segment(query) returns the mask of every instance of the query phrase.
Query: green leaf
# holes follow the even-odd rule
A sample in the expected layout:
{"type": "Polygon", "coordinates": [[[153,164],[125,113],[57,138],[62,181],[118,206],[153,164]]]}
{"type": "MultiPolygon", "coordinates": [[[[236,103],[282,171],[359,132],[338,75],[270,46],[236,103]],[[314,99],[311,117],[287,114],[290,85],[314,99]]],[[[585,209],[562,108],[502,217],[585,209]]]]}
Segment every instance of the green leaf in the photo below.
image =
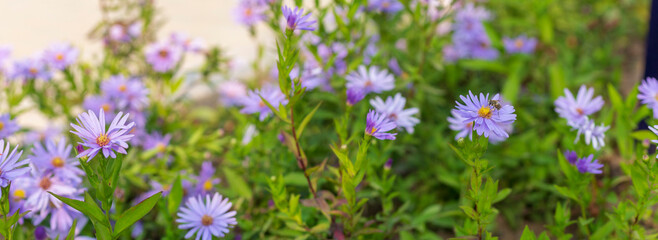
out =
{"type": "Polygon", "coordinates": [[[511,65],[510,72],[505,83],[503,87],[502,95],[504,96],[506,100],[513,104],[515,103],[518,96],[521,85],[522,78],[521,74],[523,63],[522,65],[521,59],[517,58],[511,65]]]}
{"type": "Polygon", "coordinates": [[[229,168],[223,168],[223,171],[229,184],[231,189],[236,192],[242,197],[249,199],[253,198],[252,197],[251,187],[249,187],[242,177],[235,172],[229,168]]]}
{"type": "Polygon", "coordinates": [[[182,202],[183,196],[183,191],[180,176],[177,176],[176,179],[173,184],[169,194],[168,196],[167,207],[170,216],[175,216],[176,212],[177,212],[181,202],[182,202]]]}
{"type": "Polygon", "coordinates": [[[131,226],[137,221],[147,214],[156,204],[159,200],[163,192],[159,192],[151,196],[138,204],[125,211],[117,220],[115,225],[114,234],[115,238],[119,236],[121,232],[125,230],[131,226]]]}
{"type": "Polygon", "coordinates": [[[306,126],[310,121],[315,113],[321,105],[323,103],[321,102],[303,119],[300,125],[297,130],[297,138],[300,138],[306,126]]]}
{"type": "Polygon", "coordinates": [[[500,73],[504,73],[507,68],[502,63],[494,61],[483,60],[477,59],[469,59],[467,60],[462,60],[460,61],[460,65],[466,69],[479,71],[483,70],[495,72],[500,73]]]}
{"type": "Polygon", "coordinates": [[[77,219],[74,219],[73,223],[69,232],[68,233],[67,237],[66,235],[66,240],[74,240],[76,234],[75,234],[77,222],[77,219]]]}
{"type": "Polygon", "coordinates": [[[534,232],[527,227],[529,226],[525,226],[524,230],[520,239],[521,240],[535,240],[536,238],[534,232]]]}
{"type": "Polygon", "coordinates": [[[259,94],[259,96],[263,102],[264,103],[269,107],[272,112],[282,120],[287,123],[290,123],[285,112],[281,112],[270,104],[268,101],[261,96],[259,94]]]}
{"type": "Polygon", "coordinates": [[[610,239],[610,235],[614,229],[614,225],[612,221],[608,221],[606,224],[598,228],[590,237],[591,240],[606,239],[610,239]]]}
{"type": "Polygon", "coordinates": [[[503,189],[497,193],[496,197],[493,201],[493,203],[496,203],[503,200],[504,199],[511,193],[511,189],[510,188],[507,188],[503,189]]]}
{"type": "Polygon", "coordinates": [[[556,99],[563,94],[563,92],[566,87],[566,83],[564,73],[561,67],[558,64],[554,64],[549,67],[550,85],[551,95],[552,99],[556,99]]]}
{"type": "MultiPolygon", "coordinates": [[[[102,224],[106,227],[110,228],[110,224],[105,217],[105,216],[101,210],[95,202],[85,202],[64,197],[58,195],[51,192],[48,192],[54,196],[61,201],[75,209],[81,212],[95,221],[102,224]]],[[[88,200],[94,201],[86,191],[85,193],[85,201],[90,201],[88,200]]]]}
{"type": "Polygon", "coordinates": [[[631,132],[631,136],[635,139],[639,141],[643,141],[649,139],[654,139],[656,136],[657,135],[648,130],[640,130],[632,133],[631,132]]]}

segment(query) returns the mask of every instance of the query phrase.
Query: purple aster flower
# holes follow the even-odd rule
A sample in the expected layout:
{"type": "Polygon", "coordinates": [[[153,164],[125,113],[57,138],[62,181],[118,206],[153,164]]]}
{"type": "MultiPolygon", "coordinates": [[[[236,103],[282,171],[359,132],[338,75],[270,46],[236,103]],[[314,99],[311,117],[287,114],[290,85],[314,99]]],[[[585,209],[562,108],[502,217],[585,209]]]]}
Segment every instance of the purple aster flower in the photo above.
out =
{"type": "Polygon", "coordinates": [[[579,125],[574,128],[577,129],[577,136],[575,140],[575,144],[579,141],[580,135],[583,134],[587,145],[592,145],[594,149],[598,150],[606,144],[604,140],[605,136],[605,132],[611,127],[602,125],[598,126],[597,127],[593,120],[588,120],[590,119],[585,118],[579,125]]]}
{"type": "Polygon", "coordinates": [[[516,114],[514,114],[515,109],[511,105],[502,103],[499,94],[496,94],[491,100],[499,102],[500,108],[498,108],[490,103],[489,94],[485,95],[481,92],[479,98],[471,92],[469,90],[469,95],[460,97],[464,104],[457,102],[457,107],[458,112],[464,119],[464,123],[473,122],[473,127],[476,131],[478,135],[488,137],[495,135],[502,138],[507,138],[509,135],[502,126],[512,124],[516,119],[516,114]]]}
{"type": "Polygon", "coordinates": [[[115,117],[118,108],[114,100],[107,96],[101,96],[91,95],[86,97],[83,103],[83,107],[86,109],[102,109],[105,114],[105,122],[110,122],[115,117]]]}
{"type": "Polygon", "coordinates": [[[143,234],[144,230],[142,221],[137,221],[133,226],[133,228],[131,232],[131,237],[134,239],[136,239],[143,234]]]}
{"type": "Polygon", "coordinates": [[[395,136],[398,133],[387,133],[387,132],[396,128],[397,127],[395,123],[389,119],[383,114],[377,113],[371,109],[367,115],[365,133],[374,137],[381,140],[395,140],[395,136]]]}
{"type": "Polygon", "coordinates": [[[247,94],[247,89],[245,84],[241,82],[236,80],[230,81],[224,81],[218,84],[218,88],[220,96],[220,100],[224,106],[235,106],[240,105],[247,94]]]}
{"type": "Polygon", "coordinates": [[[128,26],[127,33],[133,39],[138,37],[142,34],[143,26],[143,25],[141,21],[137,21],[128,26]]]}
{"type": "Polygon", "coordinates": [[[403,9],[404,9],[404,6],[397,0],[370,0],[369,3],[368,7],[372,12],[372,10],[381,12],[385,13],[389,13],[393,14],[398,12],[403,9]]]}
{"type": "Polygon", "coordinates": [[[77,167],[80,162],[70,156],[72,148],[72,146],[65,141],[64,137],[61,137],[57,143],[51,139],[46,140],[45,148],[41,143],[36,142],[32,151],[33,153],[30,158],[35,167],[46,172],[51,172],[65,181],[67,181],[78,184],[83,181],[82,180],[81,176],[85,173],[77,167]]]}
{"type": "Polygon", "coordinates": [[[259,22],[266,20],[267,16],[266,15],[267,6],[262,4],[257,1],[253,0],[241,0],[237,7],[234,10],[234,16],[236,21],[249,27],[254,25],[259,22]]]}
{"type": "Polygon", "coordinates": [[[534,51],[537,44],[537,38],[529,38],[525,35],[521,35],[514,39],[507,37],[503,38],[503,43],[505,48],[507,52],[511,54],[515,53],[528,54],[532,53],[534,51]]]}
{"type": "Polygon", "coordinates": [[[470,140],[472,138],[473,126],[473,122],[466,121],[466,118],[462,117],[459,111],[455,109],[452,109],[451,112],[452,116],[447,119],[450,124],[450,128],[455,131],[459,131],[459,132],[455,137],[455,139],[464,138],[468,136],[470,140]]]}
{"type": "Polygon", "coordinates": [[[118,113],[106,131],[106,124],[104,111],[100,108],[98,118],[94,112],[90,110],[86,113],[80,114],[77,119],[78,125],[70,124],[75,130],[70,132],[80,137],[83,141],[78,143],[88,148],[77,156],[79,158],[83,156],[88,156],[92,160],[101,150],[105,158],[111,157],[116,158],[115,151],[126,155],[128,146],[127,142],[134,136],[127,133],[136,124],[133,122],[126,124],[129,114],[123,115],[123,112],[118,113]]]}
{"type": "Polygon", "coordinates": [[[578,156],[576,152],[574,151],[566,151],[564,154],[565,159],[570,163],[570,164],[575,165],[578,160],[578,156]]]}
{"type": "Polygon", "coordinates": [[[62,130],[57,127],[49,127],[43,130],[33,130],[31,131],[26,134],[23,142],[26,144],[32,144],[45,141],[46,139],[55,138],[61,136],[61,131],[62,130]]]}
{"type": "Polygon", "coordinates": [[[50,67],[55,68],[53,69],[63,70],[75,63],[79,55],[79,51],[75,48],[69,44],[65,43],[58,43],[51,45],[49,49],[45,50],[43,54],[43,57],[50,67]]]}
{"type": "Polygon", "coordinates": [[[9,137],[19,130],[20,128],[15,121],[16,120],[12,120],[10,115],[8,114],[3,114],[1,115],[0,116],[0,139],[9,137]]]}
{"type": "Polygon", "coordinates": [[[414,126],[420,122],[418,118],[412,116],[420,111],[416,108],[404,109],[406,103],[406,99],[398,92],[394,97],[388,97],[385,102],[379,97],[370,100],[371,105],[374,107],[377,112],[384,115],[396,124],[398,128],[404,128],[407,132],[412,133],[414,132],[414,126]]]}
{"type": "Polygon", "coordinates": [[[170,192],[171,188],[171,184],[166,184],[164,185],[156,181],[152,180],[149,183],[151,190],[148,191],[141,194],[131,202],[134,205],[136,205],[148,198],[160,192],[162,192],[162,197],[163,197],[167,196],[170,192]]]}
{"type": "MultiPolygon", "coordinates": [[[[26,173],[12,181],[11,184],[9,194],[9,208],[10,206],[9,212],[14,214],[17,210],[21,214],[30,210],[24,207],[28,194],[27,189],[32,181],[29,177],[29,173],[26,173]]],[[[24,219],[20,218],[18,223],[22,224],[24,219]]],[[[29,167],[25,167],[29,171],[29,167]]]]}
{"type": "Polygon", "coordinates": [[[25,207],[31,210],[37,220],[35,224],[39,224],[40,220],[44,219],[54,210],[62,208],[67,205],[48,192],[52,192],[60,196],[75,197],[81,190],[79,186],[68,183],[60,179],[60,177],[32,166],[29,185],[27,186],[26,190],[29,196],[25,203],[25,207]]]}
{"type": "Polygon", "coordinates": [[[303,88],[306,88],[306,90],[312,90],[318,87],[324,86],[328,84],[329,79],[323,76],[323,72],[321,67],[317,66],[314,64],[308,64],[304,66],[300,76],[300,67],[294,67],[290,73],[290,77],[293,81],[298,78],[303,88]]]}
{"type": "Polygon", "coordinates": [[[652,109],[654,118],[658,120],[658,80],[652,77],[648,77],[638,86],[639,92],[637,98],[641,100],[642,103],[647,105],[647,107],[652,109]]]}
{"type": "Polygon", "coordinates": [[[391,58],[388,63],[388,66],[394,74],[399,76],[403,73],[401,68],[396,58],[391,58]]]}
{"type": "Polygon", "coordinates": [[[588,88],[584,85],[581,85],[576,99],[568,89],[564,89],[565,96],[562,96],[555,100],[555,110],[559,115],[560,117],[565,118],[570,126],[575,127],[582,125],[582,122],[586,120],[588,116],[600,110],[603,106],[604,102],[601,96],[593,98],[594,88],[588,88]]]}
{"type": "Polygon", "coordinates": [[[246,114],[260,113],[259,121],[262,121],[269,116],[272,112],[271,110],[261,98],[265,99],[267,102],[276,108],[281,104],[286,105],[288,101],[283,93],[281,93],[280,89],[276,87],[271,86],[267,86],[257,90],[253,91],[249,91],[247,95],[243,100],[243,107],[240,112],[246,114]]]}
{"type": "MultiPolygon", "coordinates": [[[[20,152],[16,153],[18,147],[15,147],[10,153],[10,145],[7,141],[6,146],[4,140],[0,139],[0,187],[4,188],[8,186],[10,182],[23,175],[27,173],[31,169],[24,167],[29,163],[30,159],[19,160],[23,152],[22,149],[20,152]]],[[[0,192],[0,198],[2,195],[0,192]]]]}
{"type": "Polygon", "coordinates": [[[200,53],[205,51],[206,47],[205,41],[199,38],[194,38],[190,37],[186,34],[181,32],[175,32],[171,34],[170,39],[171,43],[178,46],[184,50],[188,52],[191,52],[200,53]]]}
{"type": "Polygon", "coordinates": [[[601,169],[604,165],[598,162],[598,158],[593,160],[594,155],[590,154],[588,157],[580,158],[576,161],[574,165],[576,166],[579,172],[584,173],[601,174],[602,170],[601,169]]]}
{"type": "Polygon", "coordinates": [[[380,93],[384,91],[388,91],[393,89],[395,85],[394,83],[395,79],[387,70],[383,69],[380,71],[378,67],[372,65],[369,69],[362,65],[359,68],[357,72],[353,72],[344,78],[347,80],[346,85],[348,89],[358,89],[363,91],[366,95],[372,92],[376,93],[380,93]]]}
{"type": "MultiPolygon", "coordinates": [[[[128,108],[129,109],[140,110],[148,105],[148,96],[149,91],[141,81],[137,79],[128,79],[121,75],[115,75],[102,82],[101,87],[105,95],[115,99],[119,108],[124,109],[128,108]]],[[[96,108],[87,108],[90,109],[98,109],[96,108]]]]}
{"type": "Polygon", "coordinates": [[[283,5],[281,9],[284,17],[286,19],[287,29],[292,31],[297,30],[302,30],[313,31],[316,29],[312,25],[317,21],[310,19],[310,12],[303,16],[303,9],[296,8],[292,9],[284,5],[283,5]]]}
{"type": "Polygon", "coordinates": [[[356,104],[357,103],[362,100],[365,96],[365,94],[363,90],[358,88],[349,88],[346,90],[347,100],[347,104],[352,105],[356,104]]]}
{"type": "Polygon", "coordinates": [[[110,40],[118,42],[127,42],[131,40],[130,36],[124,26],[120,24],[113,24],[109,29],[108,35],[110,40]]]}
{"type": "Polygon", "coordinates": [[[205,195],[205,203],[202,196],[191,198],[187,201],[186,206],[179,211],[177,221],[180,229],[190,229],[184,238],[190,238],[196,234],[196,239],[211,240],[213,236],[219,237],[223,237],[228,233],[230,228],[237,224],[235,217],[236,211],[229,211],[232,205],[228,198],[224,198],[216,192],[211,198],[211,194],[205,195]]]}
{"type": "Polygon", "coordinates": [[[159,153],[164,153],[169,145],[171,139],[171,135],[169,134],[163,135],[157,132],[154,132],[154,133],[147,135],[144,142],[143,143],[144,150],[150,150],[157,149],[159,153]]]}
{"type": "Polygon", "coordinates": [[[176,67],[180,60],[182,56],[182,49],[178,46],[170,44],[166,42],[160,42],[158,43],[154,43],[147,46],[145,52],[146,60],[152,67],[156,72],[166,72],[171,70],[176,67]]]}
{"type": "Polygon", "coordinates": [[[34,236],[36,240],[46,240],[48,237],[45,227],[41,226],[37,226],[34,231],[34,236]]]}
{"type": "Polygon", "coordinates": [[[196,190],[197,195],[205,195],[214,192],[214,185],[219,184],[221,179],[213,177],[215,173],[215,169],[210,161],[204,161],[199,175],[197,179],[197,183],[196,190]]]}
{"type": "Polygon", "coordinates": [[[39,56],[32,58],[26,58],[15,62],[12,77],[14,79],[21,79],[25,81],[29,80],[38,79],[45,81],[49,81],[52,77],[52,72],[48,68],[46,63],[41,59],[40,53],[39,56]]]}
{"type": "Polygon", "coordinates": [[[491,19],[491,15],[489,11],[482,7],[477,7],[472,3],[468,3],[465,5],[456,12],[455,16],[455,20],[458,21],[484,21],[489,20],[491,19]]]}

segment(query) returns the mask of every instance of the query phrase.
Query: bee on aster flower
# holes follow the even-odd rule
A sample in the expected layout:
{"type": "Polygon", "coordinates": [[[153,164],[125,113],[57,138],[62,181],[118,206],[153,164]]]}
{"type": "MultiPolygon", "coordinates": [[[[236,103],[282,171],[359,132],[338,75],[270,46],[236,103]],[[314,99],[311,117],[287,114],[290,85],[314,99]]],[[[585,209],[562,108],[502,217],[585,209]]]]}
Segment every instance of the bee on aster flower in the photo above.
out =
{"type": "MultiPolygon", "coordinates": [[[[516,120],[516,116],[514,107],[506,103],[501,104],[500,109],[496,106],[492,106],[492,102],[490,101],[489,94],[485,95],[481,93],[477,96],[469,91],[469,95],[464,96],[460,96],[463,103],[456,102],[456,113],[462,117],[465,124],[471,123],[477,134],[481,136],[506,139],[509,135],[506,130],[506,126],[511,124],[516,120]]],[[[499,104],[501,100],[500,94],[496,94],[491,100],[498,101],[499,104]]]]}

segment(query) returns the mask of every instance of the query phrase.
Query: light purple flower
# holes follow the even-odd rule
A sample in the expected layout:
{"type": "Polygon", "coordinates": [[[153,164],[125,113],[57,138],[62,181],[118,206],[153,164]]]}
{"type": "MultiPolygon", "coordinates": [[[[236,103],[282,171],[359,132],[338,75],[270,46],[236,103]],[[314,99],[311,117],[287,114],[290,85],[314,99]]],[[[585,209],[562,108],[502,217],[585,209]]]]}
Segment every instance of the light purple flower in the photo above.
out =
{"type": "Polygon", "coordinates": [[[488,138],[494,135],[501,138],[506,138],[510,136],[505,130],[504,126],[511,124],[516,120],[516,116],[514,107],[508,104],[503,104],[499,94],[496,94],[491,100],[498,101],[501,105],[500,109],[490,105],[489,94],[485,95],[482,93],[479,94],[479,98],[470,91],[468,96],[460,96],[460,97],[464,104],[457,102],[457,111],[464,119],[464,123],[473,122],[473,127],[476,131],[478,135],[484,136],[488,138]]]}
{"type": "Polygon", "coordinates": [[[347,104],[352,105],[356,104],[357,103],[362,100],[365,96],[365,94],[363,90],[358,88],[348,88],[346,91],[347,100],[347,104]]]}
{"type": "Polygon", "coordinates": [[[9,137],[19,130],[20,128],[17,123],[13,120],[12,120],[10,115],[8,114],[3,114],[1,115],[0,116],[0,139],[9,137]]]}
{"type": "Polygon", "coordinates": [[[61,137],[57,143],[51,139],[46,140],[45,148],[41,143],[35,143],[30,158],[35,167],[45,172],[52,172],[66,182],[71,182],[77,184],[83,181],[82,180],[81,176],[85,173],[77,167],[80,163],[76,159],[71,157],[72,146],[65,141],[64,137],[61,137]]]}
{"type": "Polygon", "coordinates": [[[593,120],[588,120],[590,119],[585,118],[581,123],[574,128],[577,129],[577,136],[575,140],[575,144],[579,141],[581,134],[583,134],[587,145],[591,144],[594,149],[598,150],[605,145],[605,133],[611,126],[604,126],[602,123],[600,126],[596,126],[593,120]]]}
{"type": "Polygon", "coordinates": [[[84,109],[102,109],[104,113],[105,119],[106,122],[110,122],[115,116],[118,111],[118,108],[114,100],[107,96],[90,95],[86,97],[83,103],[84,109]]]}
{"type": "Polygon", "coordinates": [[[25,203],[25,207],[31,210],[37,220],[36,223],[37,224],[48,216],[52,212],[63,214],[65,212],[53,211],[54,210],[60,209],[67,205],[48,192],[51,192],[60,196],[70,197],[74,197],[83,190],[78,186],[64,181],[52,173],[49,173],[32,166],[29,185],[26,189],[28,193],[28,197],[25,203]]]}
{"type": "Polygon", "coordinates": [[[146,135],[143,145],[144,150],[151,150],[155,149],[157,150],[160,157],[161,157],[164,152],[166,152],[166,150],[170,143],[171,137],[170,133],[163,136],[163,135],[157,132],[148,135],[146,135]]]}
{"type": "Polygon", "coordinates": [[[142,22],[140,21],[136,21],[128,26],[127,33],[133,39],[138,37],[142,34],[143,26],[142,22]]]}
{"type": "Polygon", "coordinates": [[[381,140],[395,140],[397,133],[387,133],[397,127],[395,123],[389,119],[388,119],[386,115],[377,113],[371,109],[367,115],[365,133],[374,137],[381,140]]]}
{"type": "Polygon", "coordinates": [[[472,3],[468,3],[465,5],[456,12],[455,16],[455,20],[458,21],[486,21],[491,19],[491,14],[489,11],[482,7],[478,7],[476,6],[472,3]]]}
{"type": "Polygon", "coordinates": [[[575,165],[578,160],[578,156],[576,152],[574,151],[566,151],[564,154],[565,159],[570,163],[570,164],[575,165]]]}
{"type": "MultiPolygon", "coordinates": [[[[30,169],[25,167],[30,161],[29,159],[19,160],[23,152],[22,150],[17,153],[16,152],[18,148],[17,146],[10,152],[10,145],[7,141],[6,145],[4,140],[0,139],[0,187],[4,188],[8,186],[10,182],[23,175],[30,171],[30,169]]],[[[2,193],[0,193],[0,197],[2,197],[2,193]]]]}
{"type": "Polygon", "coordinates": [[[184,50],[188,52],[201,53],[205,51],[207,47],[204,40],[200,38],[194,38],[190,37],[186,34],[181,32],[175,32],[171,34],[170,39],[171,43],[178,46],[184,50]]]}
{"type": "Polygon", "coordinates": [[[374,99],[370,99],[370,104],[374,107],[377,112],[384,115],[396,124],[398,128],[404,128],[407,132],[412,133],[414,132],[414,126],[420,122],[418,118],[412,116],[420,111],[416,108],[404,109],[406,103],[406,99],[398,92],[394,97],[388,97],[384,102],[379,96],[374,99]]]}
{"type": "Polygon", "coordinates": [[[658,120],[658,80],[652,77],[648,77],[638,86],[639,93],[637,97],[642,103],[647,105],[647,107],[653,110],[653,117],[658,120]]]}
{"type": "Polygon", "coordinates": [[[390,74],[387,70],[383,69],[380,71],[378,67],[372,65],[369,69],[362,65],[359,67],[358,71],[350,73],[349,75],[344,78],[347,80],[346,87],[349,89],[357,89],[363,91],[365,95],[372,92],[376,93],[380,93],[384,91],[388,91],[393,89],[395,85],[394,82],[395,80],[392,74],[390,74]]]}
{"type": "Polygon", "coordinates": [[[595,155],[591,154],[587,157],[579,158],[574,164],[577,168],[579,172],[584,173],[601,174],[602,170],[601,169],[604,165],[598,162],[598,159],[593,159],[594,156],[595,155]]]}
{"type": "Polygon", "coordinates": [[[555,110],[559,115],[560,117],[565,118],[570,126],[575,127],[582,125],[582,122],[586,120],[588,116],[600,110],[603,106],[604,102],[601,96],[594,97],[594,88],[588,88],[584,85],[581,85],[576,99],[568,89],[564,89],[565,96],[560,96],[555,102],[555,110]]]}
{"type": "MultiPolygon", "coordinates": [[[[149,105],[147,96],[149,92],[148,88],[138,79],[128,79],[121,75],[115,75],[106,80],[101,83],[101,88],[104,94],[112,98],[116,101],[118,108],[125,109],[140,110],[149,105]]],[[[98,109],[96,108],[86,108],[89,109],[98,109]]],[[[109,109],[105,111],[111,110],[109,109]]]]}
{"type": "Polygon", "coordinates": [[[241,82],[236,80],[230,81],[224,81],[218,84],[218,88],[220,96],[220,100],[224,106],[235,106],[240,105],[243,100],[247,95],[247,89],[245,84],[241,82]]]}
{"type": "Polygon", "coordinates": [[[76,62],[79,54],[79,51],[68,43],[57,43],[52,45],[44,51],[43,56],[44,60],[49,64],[49,66],[55,69],[61,70],[65,69],[76,62]]]}
{"type": "Polygon", "coordinates": [[[262,121],[269,116],[272,112],[265,102],[261,98],[261,97],[274,107],[278,108],[279,104],[287,105],[288,101],[283,93],[281,93],[280,89],[276,87],[270,86],[266,86],[258,90],[253,90],[248,92],[247,97],[243,98],[243,107],[240,112],[246,114],[260,113],[259,120],[262,121]]]}
{"type": "Polygon", "coordinates": [[[505,48],[508,53],[513,54],[513,53],[528,54],[533,53],[537,44],[537,38],[528,38],[525,34],[513,39],[508,37],[503,38],[503,43],[505,48]]]}
{"type": "Polygon", "coordinates": [[[458,110],[452,108],[451,112],[452,116],[448,117],[447,119],[450,124],[450,128],[455,131],[459,131],[455,137],[455,139],[464,138],[469,137],[469,139],[472,139],[473,126],[473,122],[466,121],[466,118],[462,117],[458,110]]]}
{"type": "Polygon", "coordinates": [[[246,127],[245,131],[244,135],[243,135],[241,143],[242,145],[246,145],[249,144],[258,133],[257,129],[256,129],[255,125],[251,124],[250,124],[246,127]]]}
{"type": "Polygon", "coordinates": [[[45,81],[49,81],[52,77],[52,72],[48,68],[47,64],[41,59],[41,54],[37,54],[39,55],[32,58],[27,58],[14,62],[12,77],[14,79],[20,79],[25,81],[37,79],[45,81]]]}
{"type": "Polygon", "coordinates": [[[186,206],[179,211],[177,221],[180,229],[190,229],[184,238],[190,238],[196,234],[196,239],[211,240],[213,236],[219,237],[223,237],[228,233],[230,228],[237,224],[235,217],[237,211],[229,211],[232,205],[228,198],[224,198],[216,192],[211,198],[211,194],[205,195],[205,203],[203,200],[203,196],[199,196],[188,199],[186,206]]]}
{"type": "Polygon", "coordinates": [[[310,18],[310,12],[303,16],[303,9],[296,8],[292,9],[284,5],[283,5],[281,9],[284,17],[286,19],[287,29],[292,31],[297,30],[302,30],[313,31],[316,29],[312,25],[316,23],[316,21],[310,18]]]}
{"type": "Polygon", "coordinates": [[[253,0],[241,0],[237,7],[235,8],[233,13],[236,21],[249,27],[254,25],[259,22],[266,20],[267,16],[266,17],[266,12],[268,9],[266,5],[264,5],[257,1],[253,0]]]}
{"type": "MultiPolygon", "coordinates": [[[[14,213],[20,209],[19,213],[24,213],[30,209],[25,208],[24,205],[28,195],[27,189],[32,181],[29,177],[29,173],[26,173],[15,179],[11,183],[9,194],[9,201],[10,213],[14,213]]],[[[24,223],[22,217],[19,221],[20,224],[24,223]]],[[[28,167],[24,168],[28,171],[31,169],[28,167]]]]}
{"type": "Polygon", "coordinates": [[[452,26],[454,31],[452,38],[453,44],[444,46],[443,50],[444,60],[447,62],[454,62],[460,59],[466,59],[471,58],[476,59],[493,60],[499,57],[499,51],[491,46],[491,42],[482,22],[490,19],[490,13],[481,7],[475,7],[471,2],[457,11],[455,15],[455,24],[452,26]]]}
{"type": "Polygon", "coordinates": [[[196,190],[196,195],[204,195],[215,192],[214,186],[220,183],[220,178],[214,178],[215,170],[210,161],[204,161],[202,165],[200,173],[197,179],[196,190]]]}
{"type": "Polygon", "coordinates": [[[171,70],[176,67],[180,60],[182,56],[182,50],[179,46],[171,44],[167,42],[159,42],[157,43],[153,43],[146,47],[145,53],[146,57],[146,60],[152,67],[156,72],[166,72],[171,70]]]}
{"type": "Polygon", "coordinates": [[[398,0],[369,0],[369,7],[367,7],[371,10],[377,11],[385,13],[396,13],[405,8],[404,7],[398,0]]]}
{"type": "Polygon", "coordinates": [[[119,24],[115,24],[110,27],[108,31],[109,39],[113,41],[120,42],[127,42],[131,40],[131,38],[126,29],[124,25],[119,24]]]}
{"type": "Polygon", "coordinates": [[[101,150],[105,158],[111,157],[116,158],[115,151],[126,155],[128,146],[127,142],[134,136],[127,133],[136,124],[133,122],[126,124],[129,114],[123,115],[123,112],[118,113],[106,131],[106,124],[104,111],[100,108],[98,118],[93,111],[89,110],[88,112],[80,114],[77,119],[78,125],[71,123],[71,127],[76,131],[70,131],[84,141],[78,143],[88,148],[76,157],[89,156],[88,160],[93,159],[101,150]]]}

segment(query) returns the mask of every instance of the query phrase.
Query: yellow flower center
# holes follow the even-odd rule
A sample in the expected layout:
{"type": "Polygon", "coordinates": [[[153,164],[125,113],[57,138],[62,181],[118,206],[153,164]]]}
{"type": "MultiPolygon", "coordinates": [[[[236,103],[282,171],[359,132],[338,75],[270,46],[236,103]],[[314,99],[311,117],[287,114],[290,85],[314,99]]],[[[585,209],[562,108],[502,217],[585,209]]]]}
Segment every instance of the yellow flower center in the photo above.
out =
{"type": "Polygon", "coordinates": [[[39,71],[35,68],[30,68],[29,71],[31,74],[37,74],[38,72],[39,71]]]}
{"type": "Polygon", "coordinates": [[[102,147],[108,145],[110,141],[110,140],[106,134],[102,134],[96,139],[96,143],[100,146],[102,147]]]}
{"type": "Polygon", "coordinates": [[[47,190],[51,187],[52,183],[49,178],[45,177],[47,178],[42,178],[39,183],[39,185],[42,189],[47,190]]]}
{"type": "Polygon", "coordinates": [[[657,93],[654,97],[655,100],[658,101],[658,95],[657,93]]]}
{"type": "Polygon", "coordinates": [[[246,17],[247,15],[248,17],[252,15],[252,9],[250,8],[246,8],[244,13],[246,17]]]}
{"type": "Polygon", "coordinates": [[[119,86],[119,91],[121,92],[125,92],[127,90],[127,86],[124,84],[123,84],[119,86]]]}
{"type": "Polygon", "coordinates": [[[261,107],[261,108],[266,106],[266,104],[262,101],[259,102],[259,107],[261,107]]]}
{"type": "Polygon", "coordinates": [[[206,180],[203,185],[203,189],[207,191],[211,190],[213,186],[212,183],[212,181],[210,180],[206,180]]]}
{"type": "Polygon", "coordinates": [[[201,222],[204,226],[208,226],[212,224],[213,224],[214,219],[210,216],[206,214],[205,213],[202,217],[201,222]]]}
{"type": "Polygon", "coordinates": [[[472,128],[473,124],[473,122],[470,122],[466,124],[467,129],[468,128],[472,128]]]}
{"type": "Polygon", "coordinates": [[[161,143],[159,143],[156,145],[156,149],[160,152],[165,152],[166,148],[165,144],[161,143]]]}
{"type": "Polygon", "coordinates": [[[373,84],[371,80],[367,80],[365,83],[365,86],[368,87],[372,86],[373,84]]]}
{"type": "Polygon", "coordinates": [[[372,134],[376,132],[377,130],[377,129],[373,127],[371,130],[370,134],[372,134]]]}
{"type": "Polygon", "coordinates": [[[478,111],[478,116],[484,118],[490,119],[492,115],[492,109],[487,106],[482,106],[478,111]]]}
{"type": "Polygon", "coordinates": [[[62,158],[58,157],[54,157],[51,162],[52,165],[57,168],[60,168],[64,166],[64,162],[62,158]]]}
{"type": "Polygon", "coordinates": [[[515,44],[515,47],[518,48],[519,48],[523,47],[524,43],[521,39],[517,39],[514,44],[515,44]]]}
{"type": "Polygon", "coordinates": [[[18,189],[13,192],[13,194],[15,199],[17,200],[21,200],[26,198],[26,192],[22,189],[18,189]]]}
{"type": "Polygon", "coordinates": [[[55,58],[57,61],[62,61],[64,57],[63,54],[60,53],[56,55],[55,58]]]}
{"type": "Polygon", "coordinates": [[[584,114],[584,110],[581,108],[576,108],[576,110],[579,115],[583,115],[584,114]]]}
{"type": "Polygon", "coordinates": [[[168,51],[163,49],[164,50],[160,50],[159,52],[159,56],[163,58],[169,57],[167,56],[169,55],[168,51]]]}
{"type": "Polygon", "coordinates": [[[0,129],[1,131],[4,127],[4,123],[0,121],[0,129]]]}
{"type": "Polygon", "coordinates": [[[110,110],[110,105],[108,104],[104,104],[100,107],[106,112],[109,112],[110,110]]]}
{"type": "Polygon", "coordinates": [[[164,185],[163,187],[163,191],[169,191],[171,187],[170,185],[164,185]]]}

